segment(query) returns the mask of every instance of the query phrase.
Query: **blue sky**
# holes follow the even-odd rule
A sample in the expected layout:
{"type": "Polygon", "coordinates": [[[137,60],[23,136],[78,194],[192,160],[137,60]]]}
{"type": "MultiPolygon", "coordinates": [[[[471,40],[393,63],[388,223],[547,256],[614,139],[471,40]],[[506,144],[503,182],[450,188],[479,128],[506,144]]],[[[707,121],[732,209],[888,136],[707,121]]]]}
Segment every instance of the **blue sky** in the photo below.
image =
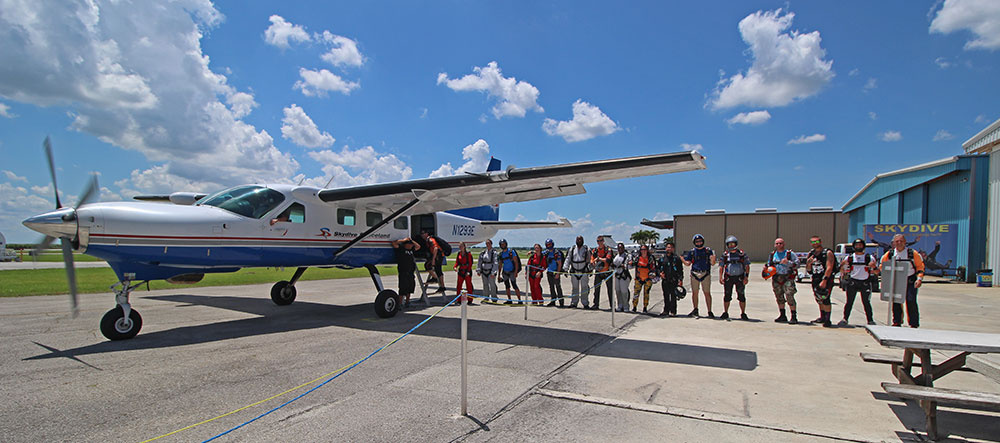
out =
{"type": "Polygon", "coordinates": [[[590,185],[587,195],[502,206],[501,219],[569,218],[577,229],[506,233],[512,244],[530,244],[549,236],[566,245],[575,234],[628,236],[642,219],[721,208],[734,212],[766,207],[800,211],[812,206],[840,206],[876,174],[961,153],[961,143],[999,117],[1000,1],[776,2],[533,2],[265,2],[261,1],[81,2],[0,0],[0,229],[12,243],[37,239],[19,224],[21,219],[54,207],[40,142],[49,134],[54,142],[60,190],[72,202],[91,170],[99,173],[103,200],[129,199],[135,194],[211,190],[247,182],[294,182],[338,186],[425,177],[483,168],[490,155],[521,167],[695,149],[707,157],[708,170],[590,185]]]}

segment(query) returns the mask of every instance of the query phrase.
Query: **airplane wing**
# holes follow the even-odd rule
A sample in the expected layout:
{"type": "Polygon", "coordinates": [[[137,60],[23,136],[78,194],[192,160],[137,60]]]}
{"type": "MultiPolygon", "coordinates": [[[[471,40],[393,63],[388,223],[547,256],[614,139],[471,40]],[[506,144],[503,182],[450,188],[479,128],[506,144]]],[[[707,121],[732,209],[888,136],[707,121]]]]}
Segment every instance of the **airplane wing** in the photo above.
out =
{"type": "Polygon", "coordinates": [[[479,225],[487,227],[492,227],[503,230],[516,229],[543,228],[567,228],[572,227],[572,225],[567,218],[562,218],[558,221],[481,221],[479,225]]]}
{"type": "Polygon", "coordinates": [[[323,190],[317,195],[321,200],[331,203],[342,202],[368,208],[394,211],[409,205],[412,213],[433,212],[504,203],[530,201],[586,193],[583,184],[603,181],[705,169],[704,157],[694,151],[681,152],[527,168],[509,168],[505,170],[445,177],[432,178],[323,190]]]}

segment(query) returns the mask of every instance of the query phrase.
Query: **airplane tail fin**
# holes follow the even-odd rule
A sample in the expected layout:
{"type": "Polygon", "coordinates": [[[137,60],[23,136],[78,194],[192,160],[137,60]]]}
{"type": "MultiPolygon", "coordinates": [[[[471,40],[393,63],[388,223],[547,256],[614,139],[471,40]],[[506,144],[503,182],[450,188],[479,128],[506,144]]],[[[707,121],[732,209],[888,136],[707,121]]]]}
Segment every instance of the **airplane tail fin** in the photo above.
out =
{"type": "MultiPolygon", "coordinates": [[[[499,221],[499,205],[489,205],[448,211],[445,212],[482,221],[499,221]]],[[[498,171],[501,170],[501,160],[491,157],[486,172],[498,171]]]]}

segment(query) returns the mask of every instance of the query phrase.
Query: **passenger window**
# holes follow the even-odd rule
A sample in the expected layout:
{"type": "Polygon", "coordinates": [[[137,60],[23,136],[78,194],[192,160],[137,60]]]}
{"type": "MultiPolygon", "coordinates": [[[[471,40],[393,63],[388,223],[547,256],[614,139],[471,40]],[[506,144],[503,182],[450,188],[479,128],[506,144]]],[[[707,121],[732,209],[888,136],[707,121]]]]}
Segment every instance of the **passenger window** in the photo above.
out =
{"type": "Polygon", "coordinates": [[[355,226],[355,211],[352,209],[337,209],[337,222],[342,225],[349,226],[355,226]]]}
{"type": "Polygon", "coordinates": [[[404,230],[408,229],[408,221],[407,217],[403,216],[399,217],[394,220],[393,225],[395,229],[404,230]]]}
{"type": "Polygon", "coordinates": [[[376,225],[382,222],[383,218],[382,214],[378,212],[366,212],[366,226],[371,227],[376,225]]]}
{"type": "Polygon", "coordinates": [[[305,223],[305,210],[303,205],[299,203],[293,203],[280,214],[272,223],[277,222],[305,223]]]}

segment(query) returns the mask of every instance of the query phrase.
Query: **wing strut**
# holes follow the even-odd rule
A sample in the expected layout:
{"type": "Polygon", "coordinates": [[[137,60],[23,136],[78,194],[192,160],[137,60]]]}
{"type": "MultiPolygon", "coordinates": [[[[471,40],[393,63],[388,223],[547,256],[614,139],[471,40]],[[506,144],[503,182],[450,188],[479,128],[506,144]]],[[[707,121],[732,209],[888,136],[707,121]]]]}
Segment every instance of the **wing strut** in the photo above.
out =
{"type": "Polygon", "coordinates": [[[333,259],[335,259],[359,242],[387,224],[393,221],[420,201],[419,197],[413,199],[398,210],[394,212],[380,222],[368,229],[347,243],[334,253],[333,259]]]}

